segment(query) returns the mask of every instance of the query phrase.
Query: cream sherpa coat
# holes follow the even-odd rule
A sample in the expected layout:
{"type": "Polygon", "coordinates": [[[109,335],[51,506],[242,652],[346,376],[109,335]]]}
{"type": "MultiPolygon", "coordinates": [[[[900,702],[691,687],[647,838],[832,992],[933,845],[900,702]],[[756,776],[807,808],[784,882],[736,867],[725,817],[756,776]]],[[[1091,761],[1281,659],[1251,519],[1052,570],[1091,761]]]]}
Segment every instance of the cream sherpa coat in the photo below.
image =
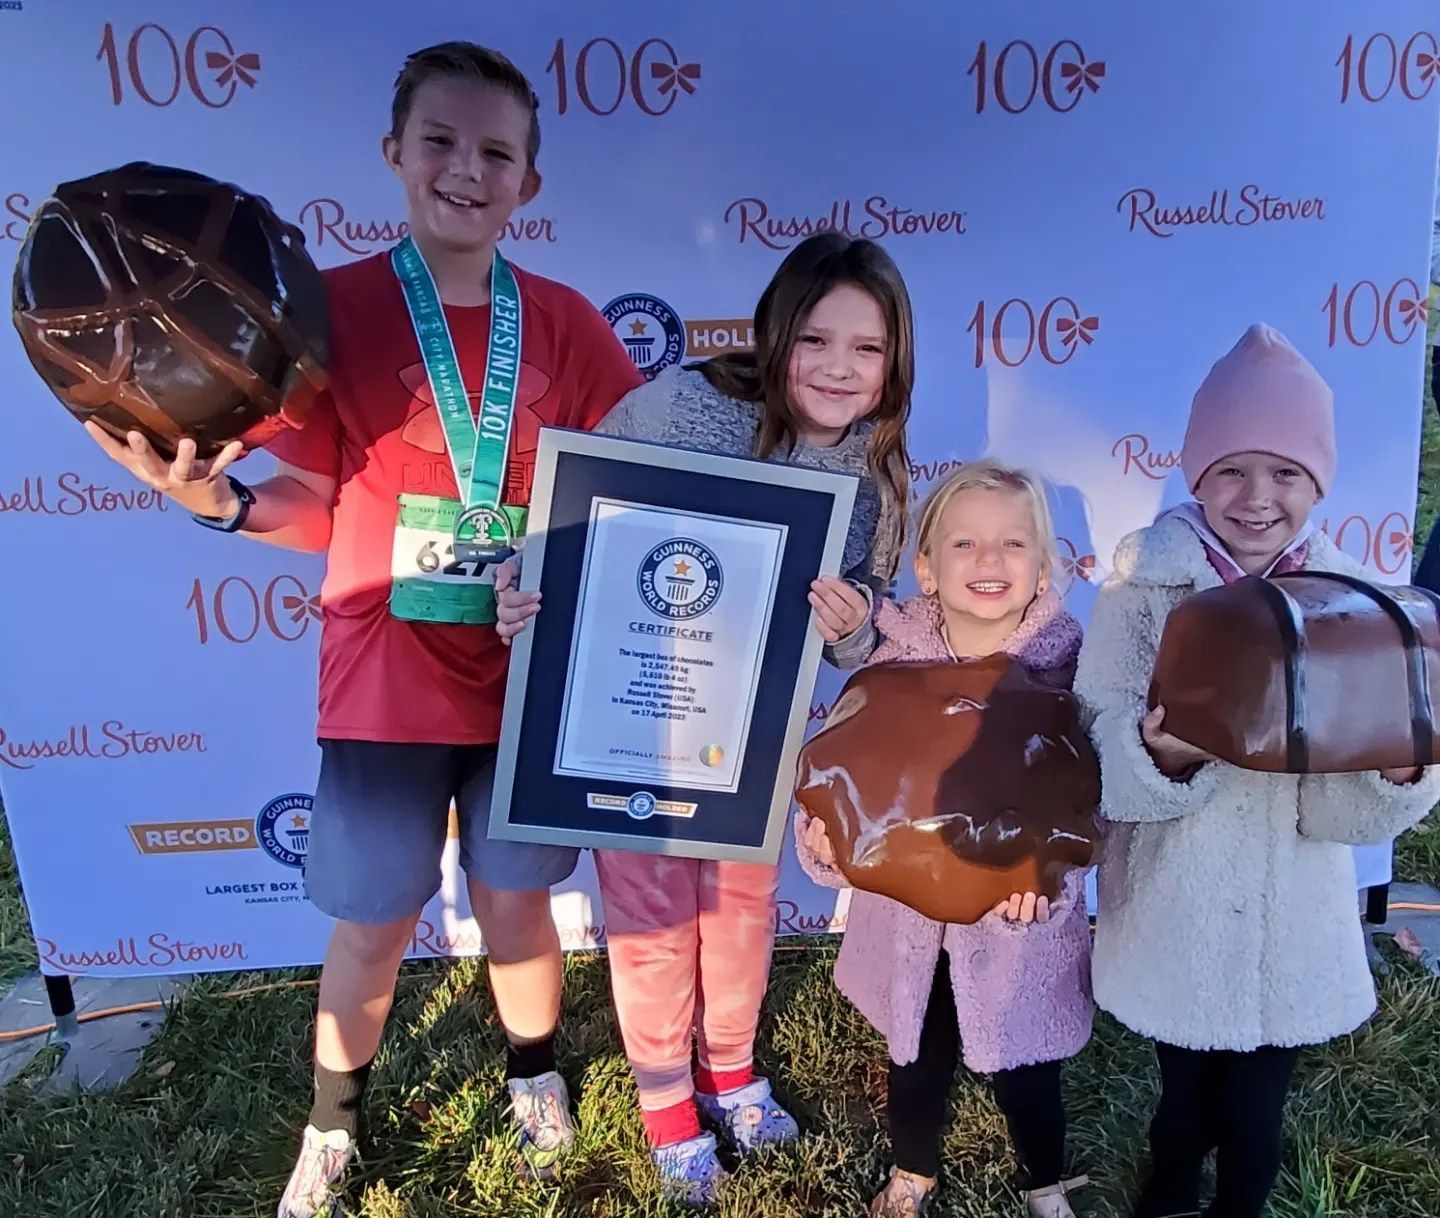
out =
{"type": "MultiPolygon", "coordinates": [[[[1358,914],[1354,862],[1346,844],[1381,843],[1419,821],[1440,798],[1440,767],[1432,767],[1411,787],[1391,785],[1377,773],[1293,776],[1248,772],[1220,762],[1206,765],[1187,783],[1174,783],[1157,771],[1138,732],[1162,627],[1170,610],[1187,595],[1221,584],[1196,536],[1184,522],[1171,517],[1127,537],[1116,550],[1115,569],[1095,603],[1075,681],[1102,761],[1102,813],[1110,823],[1098,872],[1099,908],[1092,962],[1096,1004],[1142,1035],[1193,1049],[1249,1050],[1264,1045],[1291,1046],[1321,1042],[1359,1027],[1376,1007],[1358,914]]],[[[1319,533],[1309,543],[1306,569],[1356,573],[1359,569],[1319,533]]]]}

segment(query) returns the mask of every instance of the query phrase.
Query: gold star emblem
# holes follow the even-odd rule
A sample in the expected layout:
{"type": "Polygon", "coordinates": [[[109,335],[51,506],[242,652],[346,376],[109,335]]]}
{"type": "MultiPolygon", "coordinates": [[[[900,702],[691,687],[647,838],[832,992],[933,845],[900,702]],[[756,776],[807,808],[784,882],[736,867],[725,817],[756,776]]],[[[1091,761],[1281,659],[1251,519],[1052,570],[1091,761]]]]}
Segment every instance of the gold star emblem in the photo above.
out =
{"type": "Polygon", "coordinates": [[[304,829],[307,824],[305,817],[297,813],[290,822],[293,828],[297,830],[304,829]]]}
{"type": "Polygon", "coordinates": [[[687,577],[691,569],[689,565],[682,559],[676,561],[674,570],[677,577],[687,577]]]}
{"type": "Polygon", "coordinates": [[[646,332],[646,324],[643,320],[637,319],[630,323],[630,331],[632,336],[643,336],[646,332]]]}

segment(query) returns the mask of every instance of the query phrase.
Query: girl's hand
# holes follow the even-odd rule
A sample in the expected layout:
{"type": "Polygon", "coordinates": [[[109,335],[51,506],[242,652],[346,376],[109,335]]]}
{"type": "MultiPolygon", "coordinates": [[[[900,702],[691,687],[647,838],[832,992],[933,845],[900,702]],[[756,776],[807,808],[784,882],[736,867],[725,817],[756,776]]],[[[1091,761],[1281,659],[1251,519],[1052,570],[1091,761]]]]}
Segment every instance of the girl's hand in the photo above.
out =
{"type": "Polygon", "coordinates": [[[513,638],[526,628],[528,621],[539,612],[541,596],[540,591],[522,592],[514,587],[519,571],[513,562],[507,561],[496,567],[494,587],[497,604],[496,631],[503,643],[509,647],[513,638]]]}
{"type": "Polygon", "coordinates": [[[808,601],[816,611],[819,630],[826,642],[832,644],[847,637],[861,627],[869,616],[870,605],[863,593],[846,581],[830,576],[825,576],[812,581],[808,601]]]}
{"type": "Polygon", "coordinates": [[[1007,920],[1029,924],[1033,922],[1043,923],[1048,922],[1050,915],[1050,902],[1046,896],[1028,892],[1024,894],[1015,893],[1007,900],[1001,901],[992,911],[1007,920]]]}
{"type": "Polygon", "coordinates": [[[92,421],[86,421],[83,427],[97,445],[113,460],[124,467],[138,480],[169,498],[184,510],[203,516],[223,519],[233,516],[240,503],[224,471],[245,452],[239,439],[229,443],[213,458],[206,460],[197,459],[195,441],[186,437],[178,442],[175,459],[169,463],[154,449],[140,431],[129,431],[123,444],[92,421]]]}
{"type": "Polygon", "coordinates": [[[1213,755],[1170,734],[1162,728],[1166,709],[1162,706],[1156,706],[1141,722],[1140,729],[1143,742],[1161,773],[1172,779],[1187,778],[1189,772],[1204,764],[1218,760],[1213,755]]]}
{"type": "Polygon", "coordinates": [[[834,853],[823,822],[819,817],[810,816],[807,820],[803,833],[803,844],[821,864],[828,867],[834,867],[836,862],[834,853]]]}

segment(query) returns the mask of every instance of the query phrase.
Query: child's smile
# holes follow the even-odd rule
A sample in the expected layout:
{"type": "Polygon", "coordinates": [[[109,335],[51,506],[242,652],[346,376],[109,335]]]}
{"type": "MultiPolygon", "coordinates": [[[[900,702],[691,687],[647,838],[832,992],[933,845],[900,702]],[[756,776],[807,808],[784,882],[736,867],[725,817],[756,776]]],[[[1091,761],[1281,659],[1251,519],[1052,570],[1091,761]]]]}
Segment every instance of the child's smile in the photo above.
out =
{"type": "Polygon", "coordinates": [[[1237,564],[1249,574],[1261,574],[1280,556],[1305,525],[1319,497],[1315,480],[1294,461],[1267,453],[1251,452],[1227,456],[1208,469],[1195,489],[1207,523],[1224,544],[1237,564]]]}

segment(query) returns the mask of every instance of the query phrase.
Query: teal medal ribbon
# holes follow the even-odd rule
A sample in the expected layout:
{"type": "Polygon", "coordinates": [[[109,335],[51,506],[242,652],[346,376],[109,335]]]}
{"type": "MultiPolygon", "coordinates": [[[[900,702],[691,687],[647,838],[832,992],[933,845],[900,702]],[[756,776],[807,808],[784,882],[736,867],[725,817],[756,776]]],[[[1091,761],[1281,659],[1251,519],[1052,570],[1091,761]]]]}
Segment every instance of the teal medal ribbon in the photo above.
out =
{"type": "Polygon", "coordinates": [[[510,517],[500,507],[521,363],[522,316],[520,292],[513,271],[497,250],[491,269],[491,321],[478,422],[473,415],[448,323],[431,273],[413,239],[407,236],[391,252],[392,266],[402,288],[442,427],[462,508],[454,523],[454,555],[459,561],[497,563],[515,554],[517,535],[510,517]]]}

